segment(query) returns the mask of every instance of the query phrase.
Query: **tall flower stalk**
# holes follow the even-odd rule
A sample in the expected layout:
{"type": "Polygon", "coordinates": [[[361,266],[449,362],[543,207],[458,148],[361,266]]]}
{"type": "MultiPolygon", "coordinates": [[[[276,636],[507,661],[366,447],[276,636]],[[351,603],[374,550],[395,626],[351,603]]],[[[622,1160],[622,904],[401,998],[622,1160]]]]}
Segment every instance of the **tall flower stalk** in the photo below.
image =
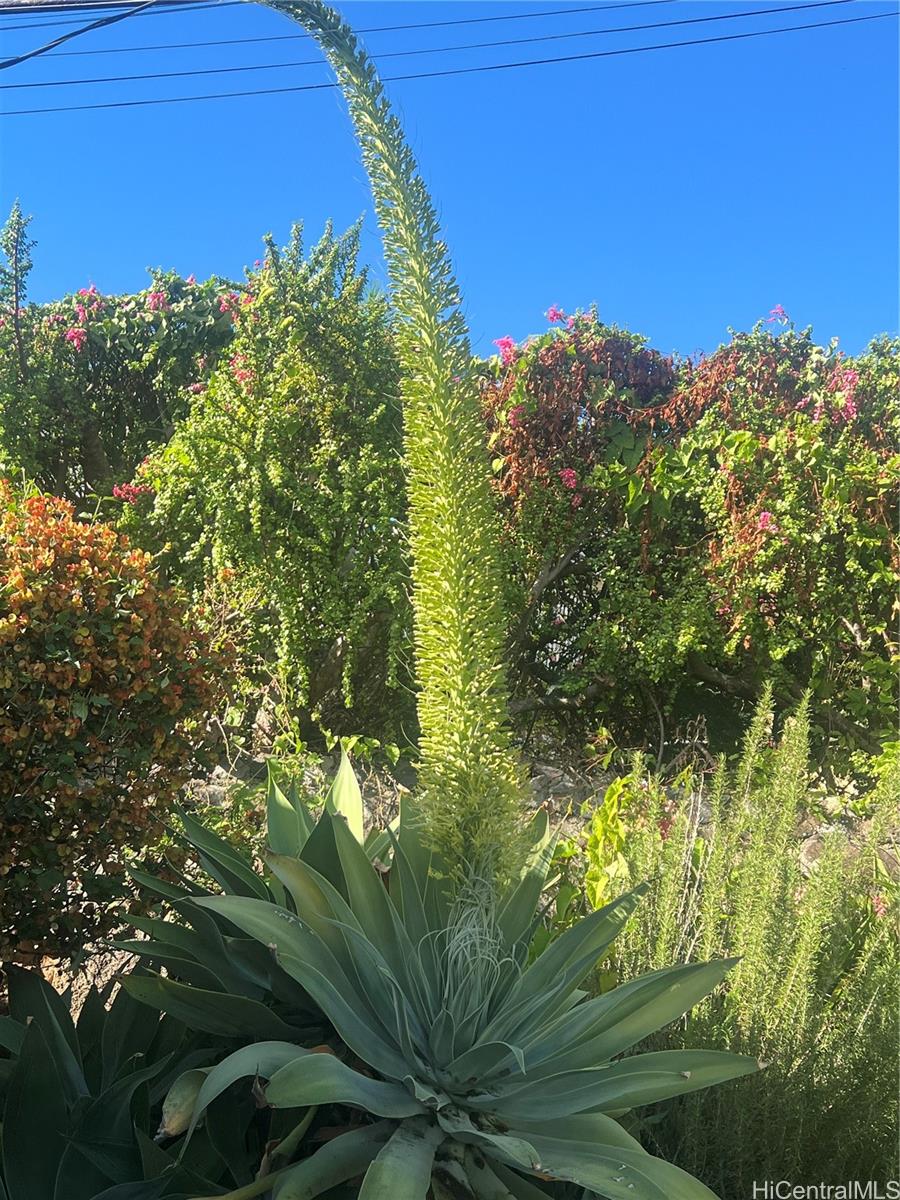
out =
{"type": "Polygon", "coordinates": [[[268,0],[270,6],[296,19],[319,43],[344,91],[374,195],[398,323],[398,347],[404,372],[403,403],[421,741],[421,810],[431,836],[451,864],[497,880],[513,862],[520,814],[520,768],[508,734],[503,650],[505,630],[501,601],[499,551],[478,392],[458,289],[433,206],[397,117],[393,114],[374,66],[338,13],[315,0],[268,0]]]}

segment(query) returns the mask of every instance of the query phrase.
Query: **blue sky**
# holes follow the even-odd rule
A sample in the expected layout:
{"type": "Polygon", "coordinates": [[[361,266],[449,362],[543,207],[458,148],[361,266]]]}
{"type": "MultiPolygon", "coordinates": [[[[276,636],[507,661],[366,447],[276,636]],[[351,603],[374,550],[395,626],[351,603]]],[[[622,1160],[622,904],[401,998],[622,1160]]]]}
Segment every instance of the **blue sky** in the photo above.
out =
{"type": "MultiPolygon", "coordinates": [[[[898,18],[878,20],[733,42],[493,72],[390,83],[389,88],[437,204],[464,292],[475,350],[488,354],[494,337],[539,331],[550,303],[572,310],[597,302],[602,319],[642,332],[663,352],[709,350],[780,303],[799,325],[812,324],[821,342],[837,335],[848,353],[898,326],[898,18]]],[[[370,197],[340,96],[325,90],[160,106],[0,118],[0,206],[5,212],[19,195],[38,241],[31,297],[42,301],[92,282],[105,292],[145,287],[145,268],[156,265],[198,275],[236,275],[257,257],[263,232],[285,241],[292,221],[302,219],[312,240],[330,216],[340,229],[365,214],[364,255],[384,279],[370,197]]],[[[512,20],[511,15],[566,8],[563,2],[352,2],[339,6],[356,28],[499,16],[503,21],[371,34],[363,38],[373,54],[572,32],[584,36],[552,42],[382,60],[383,75],[565,55],[896,11],[897,4],[871,0],[671,29],[587,36],[588,31],[755,10],[767,5],[688,0],[512,20]]],[[[311,42],[296,40],[126,53],[49,55],[0,74],[0,111],[318,83],[330,78],[322,65],[183,79],[38,88],[9,86],[58,80],[318,59],[311,42]]],[[[60,48],[81,51],[298,33],[291,20],[253,3],[130,18],[60,48]]],[[[3,57],[40,44],[69,26],[10,30],[9,25],[61,19],[0,15],[3,57]]]]}

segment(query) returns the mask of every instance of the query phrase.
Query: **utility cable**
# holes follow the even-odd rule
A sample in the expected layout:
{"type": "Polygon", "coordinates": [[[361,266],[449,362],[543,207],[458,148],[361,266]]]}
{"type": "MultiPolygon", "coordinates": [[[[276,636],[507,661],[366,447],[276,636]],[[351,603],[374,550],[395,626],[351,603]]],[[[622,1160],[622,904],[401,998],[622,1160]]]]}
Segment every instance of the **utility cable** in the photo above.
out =
{"type": "MultiPolygon", "coordinates": [[[[583,31],[539,35],[518,39],[510,39],[432,48],[386,52],[375,55],[376,60],[485,49],[491,49],[579,38],[587,38],[612,34],[627,33],[747,18],[778,13],[794,12],[849,3],[853,0],[814,0],[809,3],[652,23],[583,31]]],[[[0,90],[113,83],[228,74],[322,65],[324,61],[320,56],[314,59],[289,62],[186,70],[68,80],[57,80],[26,83],[0,84],[0,90]]]]}
{"type": "MultiPolygon", "coordinates": [[[[383,77],[385,83],[484,73],[561,63],[592,60],[670,49],[730,42],[771,35],[842,26],[898,16],[898,10],[858,17],[724,35],[679,42],[615,49],[554,58],[469,67],[449,68],[444,70],[383,77]]],[[[9,111],[0,115],[5,117],[46,113],[93,111],[176,104],[208,100],[294,93],[334,89],[339,86],[335,81],[315,84],[201,95],[115,102],[9,111]]]]}
{"type": "Polygon", "coordinates": [[[134,16],[156,4],[158,0],[147,0],[143,4],[129,10],[106,16],[65,34],[48,43],[9,59],[0,61],[0,70],[9,69],[46,53],[58,46],[74,38],[134,16]]]}
{"type": "MultiPolygon", "coordinates": [[[[467,18],[355,29],[355,33],[386,32],[524,19],[610,9],[648,6],[652,4],[669,3],[673,0],[625,0],[620,3],[560,9],[530,13],[506,14],[476,18],[467,18]]],[[[157,10],[158,16],[167,12],[192,11],[213,8],[230,7],[247,2],[244,0],[213,0],[209,2],[198,3],[193,0],[163,0],[169,7],[157,10]]],[[[45,28],[60,24],[71,24],[69,20],[58,22],[35,22],[23,25],[9,26],[0,25],[0,30],[18,30],[30,28],[45,28]]],[[[25,12],[24,8],[5,10],[0,4],[0,16],[4,11],[15,12],[25,12]]],[[[198,46],[222,44],[201,42],[185,44],[198,46]]],[[[164,49],[171,48],[166,45],[152,48],[164,49]]],[[[237,44],[245,39],[232,39],[237,44]]],[[[308,38],[308,34],[292,35],[308,38]]]]}
{"type": "MultiPolygon", "coordinates": [[[[236,6],[246,0],[210,0],[210,2],[198,3],[193,0],[163,0],[164,7],[155,9],[153,15],[163,15],[188,11],[236,6]]],[[[0,32],[6,33],[17,30],[34,29],[46,29],[63,25],[70,25],[81,18],[73,17],[58,21],[29,22],[24,24],[12,25],[0,23],[0,32]]],[[[132,15],[147,6],[145,4],[127,6],[123,15],[132,15]]],[[[20,8],[4,10],[0,5],[0,17],[6,12],[24,13],[27,8],[20,8]]],[[[79,6],[66,4],[64,8],[79,11],[79,6]]]]}

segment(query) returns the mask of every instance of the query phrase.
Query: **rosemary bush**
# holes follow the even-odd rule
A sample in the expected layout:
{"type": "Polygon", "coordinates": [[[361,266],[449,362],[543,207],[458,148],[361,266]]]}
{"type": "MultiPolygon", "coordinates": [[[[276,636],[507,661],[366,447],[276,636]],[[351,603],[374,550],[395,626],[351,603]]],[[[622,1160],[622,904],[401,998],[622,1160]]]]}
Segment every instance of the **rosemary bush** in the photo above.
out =
{"type": "Polygon", "coordinates": [[[645,812],[632,823],[625,852],[633,879],[653,879],[648,901],[617,942],[615,973],[625,978],[671,961],[741,956],[723,989],[697,1006],[684,1021],[650,1040],[654,1050],[700,1044],[738,1052],[750,1047],[768,1064],[762,1075],[673,1103],[645,1125],[645,1143],[727,1197],[749,1194],[753,1180],[788,1178],[797,1183],[895,1177],[897,1138],[896,1062],[900,957],[897,935],[897,887],[882,861],[896,794],[896,780],[884,779],[872,801],[871,841],[855,857],[844,832],[832,832],[808,873],[802,866],[797,828],[813,801],[808,791],[808,716],[804,705],[786,725],[777,749],[770,749],[771,701],[768,693],[759,705],[735,771],[719,770],[708,793],[674,807],[661,788],[648,787],[645,812]]]}

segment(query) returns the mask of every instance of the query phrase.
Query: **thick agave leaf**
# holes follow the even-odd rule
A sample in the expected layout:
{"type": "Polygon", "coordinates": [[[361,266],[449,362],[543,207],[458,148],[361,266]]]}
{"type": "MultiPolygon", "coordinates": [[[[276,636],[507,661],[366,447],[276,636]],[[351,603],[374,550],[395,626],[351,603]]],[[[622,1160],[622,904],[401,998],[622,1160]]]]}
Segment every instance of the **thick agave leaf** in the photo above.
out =
{"type": "Polygon", "coordinates": [[[530,1171],[539,1169],[540,1159],[532,1138],[519,1135],[514,1129],[501,1133],[476,1125],[469,1114],[460,1108],[443,1108],[436,1113],[438,1123],[445,1132],[462,1144],[475,1145],[508,1165],[530,1171]]]}
{"type": "Polygon", "coordinates": [[[380,1117],[399,1119],[425,1113],[425,1108],[402,1086],[372,1079],[355,1071],[332,1055],[319,1053],[299,1058],[283,1067],[272,1076],[266,1089],[266,1099],[275,1108],[305,1107],[333,1103],[360,1108],[380,1117]]]}
{"type": "Polygon", "coordinates": [[[300,799],[293,780],[286,793],[279,785],[273,760],[269,759],[267,763],[267,786],[266,793],[268,842],[273,851],[279,854],[294,856],[299,855],[312,830],[314,823],[308,811],[300,799]]]}
{"type": "Polygon", "coordinates": [[[65,1148],[65,1138],[68,1132],[68,1115],[57,1067],[43,1032],[37,1023],[28,1026],[21,1053],[10,1077],[3,1117],[3,1136],[2,1140],[3,1170],[9,1200],[34,1200],[38,1197],[52,1198],[57,1168],[65,1148]]]}
{"type": "Polygon", "coordinates": [[[575,986],[582,980],[617,935],[636,907],[639,900],[647,889],[644,884],[586,917],[551,943],[526,971],[512,996],[513,1002],[520,997],[545,993],[551,989],[561,975],[577,970],[575,986]]]}
{"type": "Polygon", "coordinates": [[[468,1102],[472,1108],[494,1112],[506,1122],[557,1118],[588,1111],[608,1112],[634,1108],[732,1079],[755,1071],[759,1065],[755,1059],[718,1051],[666,1051],[632,1056],[610,1065],[550,1075],[494,1096],[470,1097],[468,1102]]]}
{"type": "Polygon", "coordinates": [[[327,1143],[313,1155],[305,1159],[280,1176],[273,1189],[272,1200],[313,1200],[324,1192],[363,1174],[386,1143],[395,1127],[392,1122],[384,1121],[342,1134],[327,1143]]]}
{"type": "Polygon", "coordinates": [[[551,1120],[542,1116],[534,1121],[516,1120],[516,1130],[527,1138],[536,1135],[544,1137],[632,1150],[644,1153],[641,1143],[626,1131],[613,1117],[605,1113],[581,1113],[551,1120]]]}
{"type": "Polygon", "coordinates": [[[198,1122],[208,1106],[229,1087],[238,1080],[247,1077],[269,1079],[280,1069],[296,1059],[309,1056],[311,1052],[293,1043],[281,1041],[264,1041],[245,1047],[231,1054],[210,1070],[196,1100],[188,1135],[192,1134],[198,1122]]]}
{"type": "Polygon", "coordinates": [[[403,1056],[400,1048],[384,1038],[363,1005],[355,1005],[347,997],[352,994],[348,984],[345,989],[334,983],[332,978],[290,955],[284,955],[281,960],[286,970],[303,980],[304,985],[323,1010],[346,1045],[361,1059],[390,1079],[400,1080],[410,1073],[410,1065],[403,1056]]]}
{"type": "Polygon", "coordinates": [[[524,1052],[520,1046],[498,1041],[494,1042],[479,1043],[453,1060],[446,1068],[446,1076],[468,1090],[477,1082],[485,1083],[500,1075],[515,1072],[524,1075],[526,1068],[524,1052]]]}
{"type": "Polygon", "coordinates": [[[178,806],[177,811],[184,828],[185,835],[196,850],[204,870],[227,891],[239,895],[254,896],[263,900],[271,899],[271,895],[265,883],[246,861],[242,860],[238,852],[231,844],[208,829],[182,808],[178,806]]]}
{"type": "Polygon", "coordinates": [[[700,1182],[676,1167],[641,1150],[605,1147],[596,1143],[546,1137],[532,1134],[532,1142],[540,1157],[541,1171],[558,1179],[571,1181],[612,1200],[707,1200],[716,1200],[714,1194],[700,1182]]]}
{"type": "Polygon", "coordinates": [[[422,1120],[406,1120],[399,1126],[368,1168],[359,1193],[359,1200],[425,1200],[430,1188],[436,1149],[445,1136],[439,1128],[422,1120]]]}
{"type": "Polygon", "coordinates": [[[540,809],[533,819],[529,828],[531,849],[526,860],[521,879],[500,911],[498,922],[507,944],[511,948],[519,944],[527,944],[534,926],[536,911],[548,876],[557,839],[551,835],[547,813],[540,809]]]}
{"type": "Polygon", "coordinates": [[[364,840],[364,823],[363,804],[359,785],[347,754],[342,746],[340,765],[326,796],[325,804],[328,811],[338,815],[345,821],[350,832],[360,847],[364,840]]]}
{"type": "Polygon", "coordinates": [[[122,985],[127,993],[142,1003],[172,1015],[194,1029],[221,1036],[248,1036],[254,1038],[284,1038],[297,1037],[301,1031],[295,1026],[289,1025],[263,1004],[245,997],[192,987],[158,975],[133,976],[122,979],[122,985]]]}
{"type": "Polygon", "coordinates": [[[135,1140],[132,1113],[132,1100],[139,1088],[159,1074],[168,1060],[160,1060],[139,1071],[133,1071],[118,1080],[84,1107],[71,1131],[56,1174],[53,1200],[91,1200],[102,1189],[121,1180],[140,1176],[140,1157],[135,1140]]]}
{"type": "Polygon", "coordinates": [[[326,878],[303,860],[268,853],[266,860],[270,868],[287,889],[298,913],[302,915],[303,920],[323,941],[347,971],[353,966],[344,936],[334,923],[337,919],[347,925],[358,926],[357,918],[341,892],[326,878]]]}
{"type": "MultiPolygon", "coordinates": [[[[514,1200],[547,1200],[548,1193],[534,1182],[503,1164],[493,1160],[490,1164],[490,1170],[508,1190],[514,1200]]],[[[585,1193],[584,1200],[588,1200],[588,1193],[585,1193]]]]}
{"type": "Polygon", "coordinates": [[[348,891],[349,904],[362,929],[390,964],[395,975],[399,978],[405,977],[405,966],[414,952],[410,938],[398,915],[387,890],[372,867],[360,845],[343,822],[334,820],[334,836],[348,891]]]}
{"type": "Polygon", "coordinates": [[[465,1173],[474,1193],[482,1200],[548,1200],[547,1193],[534,1183],[495,1160],[490,1162],[469,1151],[465,1157],[465,1173]]]}
{"type": "MultiPolygon", "coordinates": [[[[366,1019],[369,1036],[383,1041],[383,1026],[362,986],[349,953],[342,952],[340,961],[329,945],[295,915],[282,908],[256,900],[240,897],[211,897],[201,902],[207,907],[226,916],[245,932],[256,938],[274,953],[281,968],[321,1005],[315,989],[317,975],[326,978],[360,1018],[366,1019]]],[[[379,1069],[378,1063],[371,1063],[379,1069]]]]}
{"type": "Polygon", "coordinates": [[[6,970],[11,1014],[25,1024],[33,1023],[41,1027],[49,1052],[53,1057],[67,1103],[73,1105],[82,1097],[87,1096],[89,1091],[84,1075],[77,1032],[66,1004],[57,992],[37,973],[10,965],[6,970]]]}
{"type": "Polygon", "coordinates": [[[561,1071],[596,1065],[611,1059],[684,1014],[717,986],[737,960],[728,959],[705,963],[688,964],[652,972],[620,985],[600,997],[587,1001],[544,1028],[526,1046],[530,1077],[537,1079],[561,1071]]]}

